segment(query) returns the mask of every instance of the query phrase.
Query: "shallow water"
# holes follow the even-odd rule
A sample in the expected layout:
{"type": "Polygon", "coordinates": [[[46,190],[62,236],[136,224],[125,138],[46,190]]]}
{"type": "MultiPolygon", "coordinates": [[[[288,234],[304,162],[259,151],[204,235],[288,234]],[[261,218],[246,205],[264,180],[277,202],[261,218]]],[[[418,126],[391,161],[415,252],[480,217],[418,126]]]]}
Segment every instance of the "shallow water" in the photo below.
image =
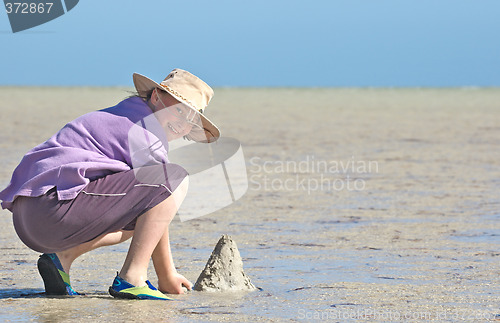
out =
{"type": "MultiPolygon", "coordinates": [[[[221,234],[230,234],[238,244],[247,273],[260,291],[248,293],[210,293],[194,292],[177,296],[174,302],[145,302],[116,300],[107,294],[107,289],[125,257],[128,243],[96,250],[81,257],[74,263],[71,274],[73,287],[87,296],[70,298],[48,298],[43,295],[43,284],[36,270],[37,254],[23,246],[16,236],[7,210],[0,213],[0,321],[64,321],[75,320],[126,321],[255,321],[322,320],[343,321],[357,319],[381,321],[422,320],[450,321],[465,320],[494,320],[499,313],[500,277],[499,245],[500,171],[500,89],[218,89],[208,112],[209,117],[217,122],[225,135],[242,141],[250,187],[245,196],[233,204],[212,214],[186,222],[174,221],[171,230],[173,254],[178,270],[194,283],[221,234]],[[358,167],[338,171],[321,168],[322,163],[346,166],[350,161],[358,167]],[[367,171],[357,168],[371,161],[379,167],[367,171]],[[285,161],[297,168],[279,169],[285,161]]],[[[126,89],[110,88],[22,88],[0,87],[2,126],[0,133],[0,184],[5,187],[13,169],[27,150],[46,139],[67,122],[84,113],[111,105],[128,95],[126,89]]],[[[150,279],[156,281],[151,265],[150,279]]]]}

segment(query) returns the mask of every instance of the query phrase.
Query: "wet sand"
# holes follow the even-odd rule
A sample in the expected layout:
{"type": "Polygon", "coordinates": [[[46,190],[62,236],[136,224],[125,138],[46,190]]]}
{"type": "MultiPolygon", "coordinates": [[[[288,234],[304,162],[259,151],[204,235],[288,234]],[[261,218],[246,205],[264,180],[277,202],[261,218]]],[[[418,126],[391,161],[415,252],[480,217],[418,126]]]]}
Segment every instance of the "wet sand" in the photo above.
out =
{"type": "MultiPolygon", "coordinates": [[[[43,285],[36,268],[38,254],[24,247],[15,234],[8,211],[0,211],[0,320],[58,322],[74,320],[191,322],[196,321],[347,321],[355,319],[379,321],[427,320],[436,321],[481,321],[499,319],[500,271],[500,146],[500,89],[216,89],[216,95],[207,112],[219,125],[224,135],[241,140],[247,164],[249,187],[247,194],[234,204],[207,216],[184,222],[174,220],[171,230],[172,247],[178,271],[194,282],[202,270],[219,237],[227,233],[237,241],[246,273],[261,291],[221,293],[194,292],[177,296],[175,303],[116,300],[107,294],[107,289],[125,257],[128,243],[96,250],[81,257],[74,263],[71,273],[73,288],[88,295],[74,298],[47,298],[42,295],[43,285]]],[[[8,183],[12,171],[26,151],[49,137],[67,122],[83,113],[112,105],[128,95],[123,88],[22,88],[0,87],[2,122],[0,130],[0,184],[2,188],[8,183]]],[[[154,284],[156,279],[151,265],[150,277],[154,284]]]]}

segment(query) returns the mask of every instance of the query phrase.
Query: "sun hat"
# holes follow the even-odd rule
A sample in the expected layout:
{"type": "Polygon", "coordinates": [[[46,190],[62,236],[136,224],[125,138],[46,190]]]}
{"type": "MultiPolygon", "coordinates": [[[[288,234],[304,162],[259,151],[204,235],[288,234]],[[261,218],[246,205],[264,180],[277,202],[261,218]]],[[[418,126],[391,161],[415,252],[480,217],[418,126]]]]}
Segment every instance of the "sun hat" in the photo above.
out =
{"type": "Polygon", "coordinates": [[[144,96],[152,90],[157,88],[166,92],[182,103],[194,110],[200,117],[203,130],[195,127],[186,135],[187,138],[194,141],[207,143],[216,141],[220,136],[220,132],[217,126],[212,122],[203,114],[214,93],[211,87],[194,75],[182,69],[173,69],[161,83],[156,82],[143,75],[136,73],[133,74],[133,81],[137,91],[140,96],[144,96]]]}

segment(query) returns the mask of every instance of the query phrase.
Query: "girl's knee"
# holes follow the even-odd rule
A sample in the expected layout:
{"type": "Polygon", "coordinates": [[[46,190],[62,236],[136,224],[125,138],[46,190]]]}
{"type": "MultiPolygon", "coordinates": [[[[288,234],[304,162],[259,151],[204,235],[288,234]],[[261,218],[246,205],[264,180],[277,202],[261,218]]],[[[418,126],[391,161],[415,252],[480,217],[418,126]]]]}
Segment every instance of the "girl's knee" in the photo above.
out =
{"type": "Polygon", "coordinates": [[[186,176],[180,183],[175,190],[172,195],[174,199],[176,202],[177,208],[178,208],[185,198],[187,194],[189,185],[189,176],[186,176]]]}

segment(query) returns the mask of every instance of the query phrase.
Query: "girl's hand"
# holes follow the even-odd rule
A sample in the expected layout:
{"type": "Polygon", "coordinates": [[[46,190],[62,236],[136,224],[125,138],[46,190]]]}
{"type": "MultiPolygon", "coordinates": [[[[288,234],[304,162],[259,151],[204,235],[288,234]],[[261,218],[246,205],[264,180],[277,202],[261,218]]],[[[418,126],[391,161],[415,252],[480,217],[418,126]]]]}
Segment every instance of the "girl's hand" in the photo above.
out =
{"type": "Polygon", "coordinates": [[[175,272],[165,277],[161,277],[164,279],[159,279],[158,284],[158,289],[162,292],[168,294],[183,294],[184,292],[182,288],[183,286],[190,290],[192,289],[192,283],[188,281],[185,277],[175,272]]]}

